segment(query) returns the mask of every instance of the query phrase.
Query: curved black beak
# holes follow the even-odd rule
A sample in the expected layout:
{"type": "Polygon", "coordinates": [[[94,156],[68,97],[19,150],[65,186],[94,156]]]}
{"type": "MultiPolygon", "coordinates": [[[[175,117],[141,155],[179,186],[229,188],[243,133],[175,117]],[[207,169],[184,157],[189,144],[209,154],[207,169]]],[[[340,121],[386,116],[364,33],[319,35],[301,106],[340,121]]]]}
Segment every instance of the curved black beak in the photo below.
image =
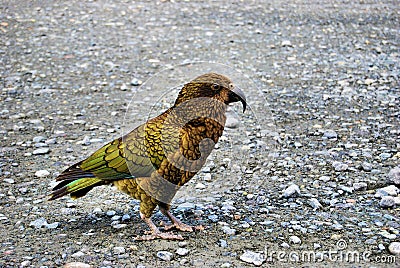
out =
{"type": "Polygon", "coordinates": [[[245,112],[247,104],[245,95],[244,94],[240,88],[236,86],[234,86],[233,89],[231,89],[229,96],[229,102],[234,102],[241,101],[241,102],[243,106],[243,112],[245,112]]]}

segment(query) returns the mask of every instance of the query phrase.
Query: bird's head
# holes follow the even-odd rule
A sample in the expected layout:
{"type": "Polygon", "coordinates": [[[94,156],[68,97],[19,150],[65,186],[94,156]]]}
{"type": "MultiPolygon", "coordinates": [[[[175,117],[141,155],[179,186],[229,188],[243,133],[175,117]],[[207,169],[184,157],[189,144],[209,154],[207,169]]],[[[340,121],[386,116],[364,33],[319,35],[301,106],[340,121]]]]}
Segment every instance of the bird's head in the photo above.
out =
{"type": "Polygon", "coordinates": [[[184,102],[193,100],[197,98],[211,98],[227,105],[231,103],[241,101],[243,108],[243,112],[245,111],[247,103],[244,94],[239,87],[235,86],[230,79],[222,75],[214,73],[208,73],[202,75],[198,77],[186,84],[184,86],[179,93],[175,103],[175,106],[180,104],[184,102]]]}

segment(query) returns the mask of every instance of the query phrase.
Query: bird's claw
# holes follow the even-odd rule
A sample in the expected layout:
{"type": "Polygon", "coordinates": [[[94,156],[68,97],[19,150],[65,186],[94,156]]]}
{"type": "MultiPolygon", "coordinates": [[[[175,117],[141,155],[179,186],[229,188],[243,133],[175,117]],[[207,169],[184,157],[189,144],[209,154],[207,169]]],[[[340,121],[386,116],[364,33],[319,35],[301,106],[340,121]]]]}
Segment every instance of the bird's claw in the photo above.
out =
{"type": "Polygon", "coordinates": [[[193,232],[193,230],[204,230],[204,227],[200,225],[198,226],[193,226],[187,225],[181,222],[175,222],[172,224],[168,224],[163,221],[161,221],[161,226],[163,226],[164,230],[168,231],[174,228],[180,231],[187,232],[193,232]]]}
{"type": "Polygon", "coordinates": [[[170,232],[156,232],[158,233],[149,232],[152,234],[148,234],[141,236],[136,237],[135,240],[140,241],[147,241],[156,239],[175,240],[184,240],[184,238],[180,235],[174,234],[170,232]]]}

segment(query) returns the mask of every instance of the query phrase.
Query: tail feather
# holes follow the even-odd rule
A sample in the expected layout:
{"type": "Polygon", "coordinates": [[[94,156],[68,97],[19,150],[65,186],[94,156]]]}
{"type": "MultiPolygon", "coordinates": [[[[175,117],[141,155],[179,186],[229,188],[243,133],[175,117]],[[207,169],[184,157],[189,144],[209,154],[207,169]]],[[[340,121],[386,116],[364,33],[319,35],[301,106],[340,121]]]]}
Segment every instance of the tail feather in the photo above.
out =
{"type": "Polygon", "coordinates": [[[82,179],[78,179],[66,180],[61,182],[55,187],[54,187],[53,191],[50,195],[49,200],[53,200],[69,194],[70,194],[72,199],[75,199],[85,195],[88,192],[94,187],[97,186],[102,185],[105,183],[103,180],[96,178],[80,178],[82,179]]]}
{"type": "Polygon", "coordinates": [[[81,169],[80,166],[82,162],[79,162],[72,166],[67,169],[59,175],[56,179],[59,183],[53,188],[53,192],[49,195],[49,200],[53,200],[69,194],[73,200],[84,195],[88,192],[94,187],[96,186],[105,184],[105,181],[96,177],[92,172],[81,169]]]}

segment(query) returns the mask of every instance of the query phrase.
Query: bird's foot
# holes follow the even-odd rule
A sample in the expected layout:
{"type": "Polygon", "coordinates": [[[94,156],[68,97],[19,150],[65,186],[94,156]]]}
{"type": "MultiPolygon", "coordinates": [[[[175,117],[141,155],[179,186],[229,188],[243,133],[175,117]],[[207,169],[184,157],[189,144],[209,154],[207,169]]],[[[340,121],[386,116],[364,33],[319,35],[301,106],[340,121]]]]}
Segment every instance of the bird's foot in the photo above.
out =
{"type": "Polygon", "coordinates": [[[163,221],[161,221],[161,226],[163,226],[166,231],[170,230],[174,228],[180,231],[187,232],[193,232],[193,230],[204,230],[204,227],[200,225],[198,226],[191,226],[183,223],[179,221],[176,221],[171,224],[168,224],[163,221]]]}
{"type": "Polygon", "coordinates": [[[140,241],[147,241],[156,239],[175,240],[184,240],[184,238],[180,235],[174,234],[171,232],[155,232],[149,231],[145,233],[151,233],[142,236],[136,237],[135,240],[140,241]]]}

